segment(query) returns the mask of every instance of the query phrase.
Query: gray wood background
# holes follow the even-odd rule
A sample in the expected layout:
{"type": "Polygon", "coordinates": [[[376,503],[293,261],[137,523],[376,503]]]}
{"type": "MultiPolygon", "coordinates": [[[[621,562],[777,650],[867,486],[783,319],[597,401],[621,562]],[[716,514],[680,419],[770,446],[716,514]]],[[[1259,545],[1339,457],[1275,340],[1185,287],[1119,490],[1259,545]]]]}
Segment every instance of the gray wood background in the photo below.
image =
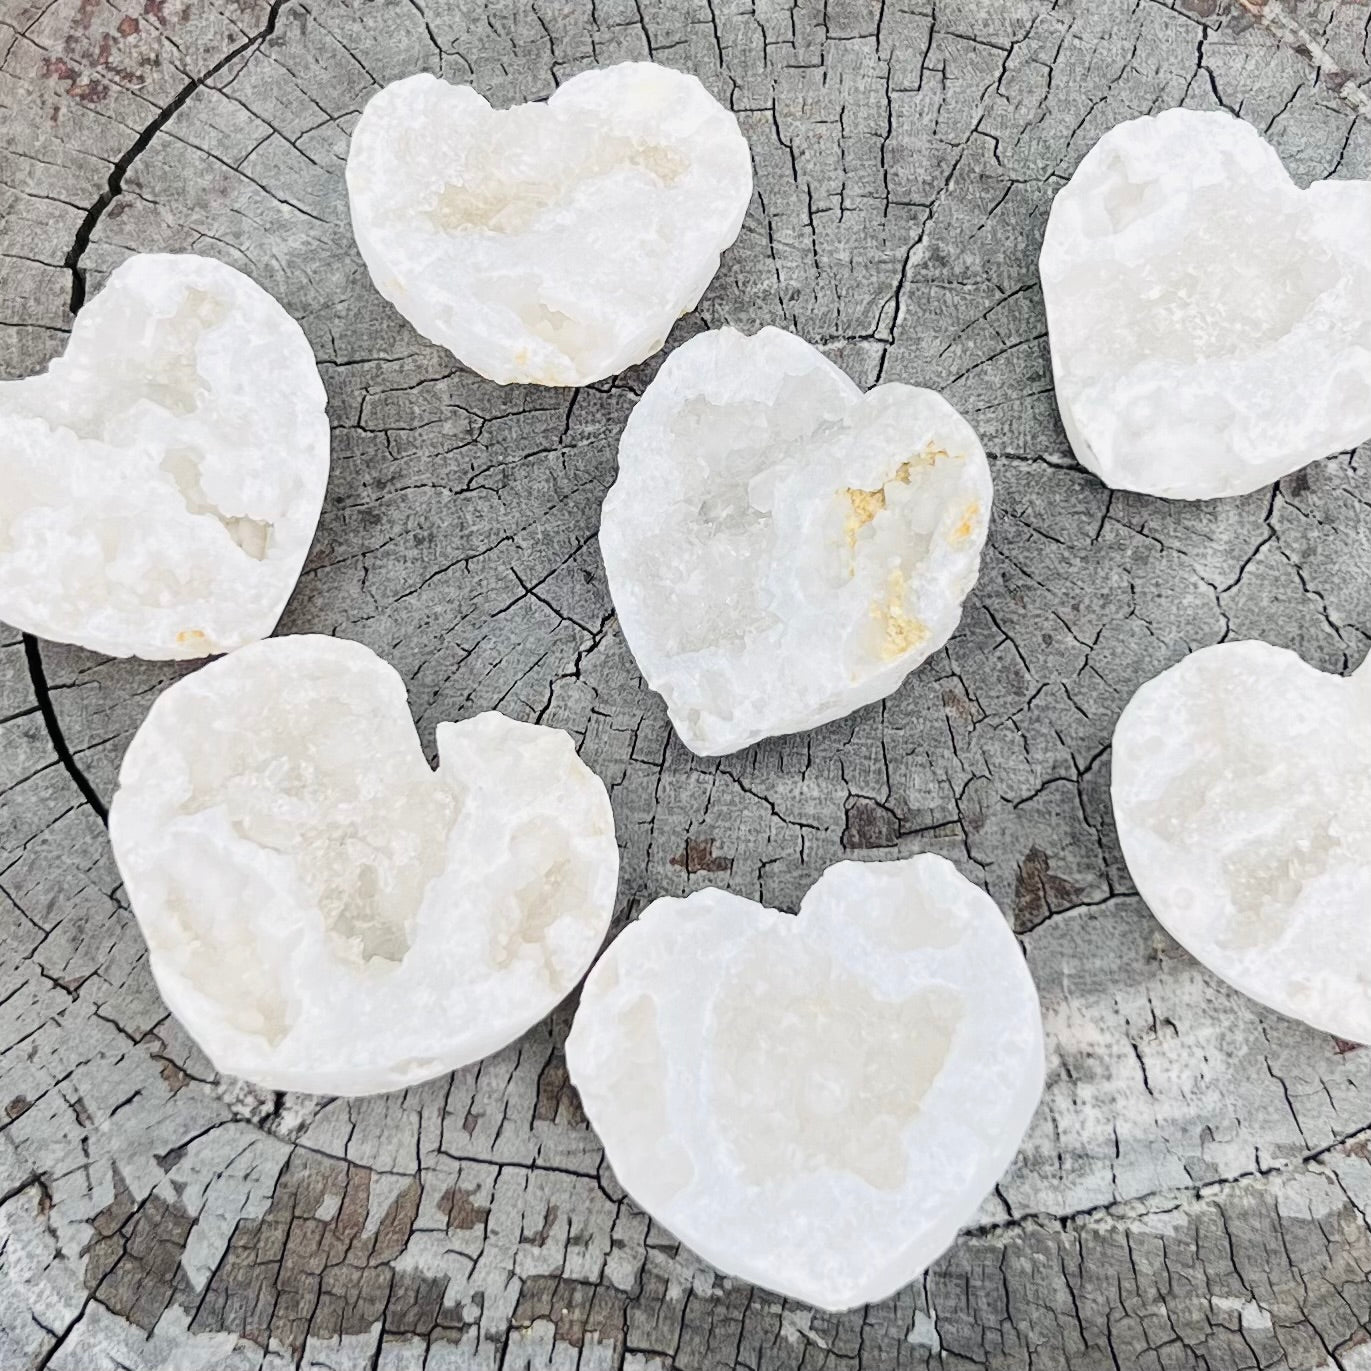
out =
{"type": "Polygon", "coordinates": [[[937,850],[986,887],[1013,920],[1045,1000],[1050,1081],[1021,1157],[973,1225],[924,1278],[882,1306],[825,1316],[713,1273],[624,1198],[579,1110],[560,1056],[569,1010],[479,1066],[399,1095],[353,1102],[266,1094],[217,1077],[158,1001],[99,817],[130,734],[175,669],[0,636],[0,1368],[525,1369],[868,1368],[1371,1368],[1371,1055],[1261,1011],[1201,971],[1163,935],[1129,887],[1108,806],[1110,729],[1133,689],[1189,650],[1227,637],[1262,636],[1335,671],[1361,660],[1371,625],[1371,448],[1333,458],[1243,500],[1191,506],[1110,493],[1072,462],[1054,410],[1035,259],[1051,197],[1092,142],[1118,120],[1175,106],[1229,107],[1269,134],[1297,178],[1371,175],[1371,12],[1363,0],[1295,6],[1203,0],[532,0],[0,0],[0,375],[25,375],[61,351],[78,303],[130,251],[203,251],[248,271],[302,321],[319,358],[333,421],[333,476],[315,548],[282,629],[336,632],[371,644],[403,672],[426,746],[436,722],[490,707],[568,729],[612,793],[624,855],[619,917],[709,882],[790,909],[830,861],[937,850]],[[956,638],[893,697],[831,726],[716,760],[689,756],[635,670],[608,602],[594,535],[621,425],[656,363],[579,392],[493,386],[425,343],[372,291],[349,234],[343,175],[349,127],[376,85],[422,69],[474,84],[498,104],[542,97],[584,66],[646,56],[693,71],[737,113],[754,152],[758,190],[743,232],[697,312],[678,327],[788,325],[868,384],[895,377],[945,390],[993,452],[996,503],[983,573],[956,638]]]}

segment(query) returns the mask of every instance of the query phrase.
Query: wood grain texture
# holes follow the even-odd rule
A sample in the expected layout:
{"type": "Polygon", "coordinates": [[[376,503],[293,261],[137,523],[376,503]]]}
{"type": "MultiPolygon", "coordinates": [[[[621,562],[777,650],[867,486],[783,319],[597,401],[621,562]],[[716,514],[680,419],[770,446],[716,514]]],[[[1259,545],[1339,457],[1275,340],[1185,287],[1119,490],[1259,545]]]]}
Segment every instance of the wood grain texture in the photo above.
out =
{"type": "Polygon", "coordinates": [[[368,642],[401,669],[426,746],[437,722],[490,708],[568,729],[611,791],[623,847],[620,922],[654,898],[714,883],[788,909],[832,860],[940,851],[988,889],[1013,919],[1043,994],[1049,1045],[1048,1092],[1020,1158],[972,1227],[922,1280],[882,1306],[825,1316],[711,1272],[624,1198],[580,1112],[561,1060],[570,1007],[482,1065],[399,1095],[353,1102],[266,1094],[217,1077],[160,1003],[99,822],[124,748],[157,690],[183,671],[0,635],[0,1368],[367,1369],[934,1369],[1371,1368],[1371,1055],[1261,1011],[1204,973],[1164,935],[1132,892],[1108,811],[1109,732],[1132,690],[1193,647],[1259,635],[1337,671],[1359,662],[1371,640],[1371,448],[1329,459],[1246,499],[1191,506],[1110,493],[1073,463],[1055,413],[1035,260],[1051,197],[1095,139],[1118,120],[1177,105],[1232,108],[1269,135],[1298,179],[1371,175],[1371,13],[1364,2],[947,0],[0,0],[0,375],[36,370],[63,348],[73,307],[133,250],[199,250],[246,270],[304,323],[329,391],[335,466],[317,543],[282,629],[335,632],[368,642]],[[940,388],[974,422],[992,456],[997,498],[983,573],[957,636],[894,696],[835,724],[717,760],[688,755],[638,676],[608,602],[594,534],[622,423],[657,362],[579,392],[494,387],[422,341],[373,291],[351,241],[342,173],[350,125],[376,85],[422,69],[474,84],[497,104],[542,97],[586,65],[647,56],[694,72],[737,113],[754,151],[758,190],[738,244],[673,343],[706,326],[782,324],[809,338],[865,385],[896,378],[940,388]]]}

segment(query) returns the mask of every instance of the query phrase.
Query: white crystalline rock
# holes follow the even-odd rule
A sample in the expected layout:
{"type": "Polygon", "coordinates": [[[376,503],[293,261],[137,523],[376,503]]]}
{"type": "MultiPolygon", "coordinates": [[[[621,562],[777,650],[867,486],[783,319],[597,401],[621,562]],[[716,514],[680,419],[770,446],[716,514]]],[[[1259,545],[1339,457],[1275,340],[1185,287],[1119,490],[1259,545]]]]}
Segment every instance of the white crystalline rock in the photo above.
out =
{"type": "Polygon", "coordinates": [[[948,1246],[1010,1164],[1040,1098],[1044,1076],[1042,1026],[1036,991],[1017,943],[996,905],[942,858],[925,854],[905,861],[837,864],[822,874],[794,918],[716,889],[656,901],[612,943],[587,980],[566,1049],[568,1070],[620,1183],[644,1209],[720,1270],[826,1309],[843,1309],[884,1298],[914,1278],[948,1246]]]}
{"type": "Polygon", "coordinates": [[[978,572],[993,490],[984,451],[971,427],[937,393],[891,382],[863,394],[850,378],[799,337],[769,326],[750,338],[728,328],[698,335],[671,354],[632,412],[619,443],[620,474],[604,502],[600,539],[611,595],[629,646],[650,686],[664,697],[678,735],[698,754],[730,753],[766,736],[810,729],[889,694],[952,634],[978,572]]]}
{"type": "Polygon", "coordinates": [[[426,764],[397,672],[360,644],[318,636],[281,637],[245,647],[178,682],[160,695],[128,749],[109,817],[112,844],[163,998],[220,1070],[271,1088],[354,1095],[401,1088],[467,1064],[505,1045],[547,1014],[584,975],[609,925],[619,858],[605,786],[578,759],[567,734],[489,714],[437,726],[438,770],[426,764]]]}
{"type": "Polygon", "coordinates": [[[0,619],[28,632],[113,655],[162,659],[202,657],[264,637],[272,631],[298,578],[318,520],[330,463],[324,390],[302,330],[273,298],[243,274],[214,260],[188,255],[138,255],[123,262],[77,317],[66,351],[41,375],[0,384],[0,619]]]}
{"type": "Polygon", "coordinates": [[[1339,180],[1297,189],[1274,151],[1252,127],[1226,113],[1175,110],[1116,126],[1090,151],[1052,206],[1040,261],[1058,403],[1066,431],[1079,461],[1112,487],[1189,500],[1243,494],[1371,435],[1371,182],[1339,180]]]}
{"type": "Polygon", "coordinates": [[[356,241],[377,288],[418,331],[491,380],[575,387],[616,373],[659,351],[676,319],[697,303],[739,230],[753,192],[750,153],[734,117],[692,76],[644,61],[588,71],[571,78],[547,100],[498,111],[474,90],[421,73],[386,86],[368,102],[352,136],[346,177],[356,241]]]}
{"type": "Polygon", "coordinates": [[[1120,841],[1135,886],[1158,920],[1199,961],[1244,993],[1278,1011],[1349,1040],[1371,1044],[1371,940],[1367,936],[1367,912],[1371,907],[1371,669],[1364,667],[1347,678],[1321,673],[1290,652],[1261,642],[1238,642],[1198,650],[1142,687],[1124,709],[1113,738],[1113,803],[1120,841]]]}

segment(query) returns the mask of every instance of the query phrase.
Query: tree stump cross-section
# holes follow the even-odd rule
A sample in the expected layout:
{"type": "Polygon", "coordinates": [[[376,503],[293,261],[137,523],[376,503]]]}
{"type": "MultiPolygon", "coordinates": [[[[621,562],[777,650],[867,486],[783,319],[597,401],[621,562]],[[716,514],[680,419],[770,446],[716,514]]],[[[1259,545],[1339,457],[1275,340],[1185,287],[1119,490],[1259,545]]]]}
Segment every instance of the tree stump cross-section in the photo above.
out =
{"type": "Polygon", "coordinates": [[[0,0],[0,376],[29,375],[62,350],[75,310],[132,251],[202,251],[247,271],[303,323],[329,392],[334,470],[316,545],[281,631],[332,632],[367,642],[401,670],[426,747],[438,722],[490,708],[566,729],[611,791],[623,852],[620,923],[653,898],[716,884],[790,910],[829,862],[938,851],[990,891],[1013,921],[1044,999],[1049,1087],[1021,1155],[972,1226],[923,1278],[881,1306],[824,1315],[713,1272],[625,1199],[580,1111],[560,1054],[571,1007],[480,1065],[397,1095],[354,1101],[274,1095],[217,1077],[158,999],[101,825],[124,747],[157,692],[189,667],[109,660],[0,629],[0,1369],[315,1368],[337,1371],[1065,1369],[1371,1368],[1371,1054],[1262,1011],[1202,971],[1165,936],[1132,891],[1110,819],[1108,739],[1136,686],[1192,649],[1227,638],[1265,637],[1332,671],[1362,659],[1371,621],[1371,448],[1330,458],[1249,497],[1192,506],[1109,492],[1073,462],[1055,414],[1036,258],[1051,198],[1098,136],[1120,120],[1180,105],[1234,110],[1270,137],[1298,180],[1371,176],[1371,9],[1361,0],[488,0],[0,0]],[[377,86],[421,69],[476,86],[498,106],[543,97],[586,66],[644,57],[691,71],[737,114],[755,156],[757,192],[739,241],[671,345],[705,327],[782,325],[813,341],[865,386],[895,378],[940,389],[970,418],[991,454],[997,496],[983,572],[955,638],[892,697],[824,728],[712,760],[689,755],[640,679],[608,603],[595,532],[621,426],[660,358],[579,392],[490,385],[420,339],[373,290],[350,237],[343,173],[350,127],[377,86]]]}

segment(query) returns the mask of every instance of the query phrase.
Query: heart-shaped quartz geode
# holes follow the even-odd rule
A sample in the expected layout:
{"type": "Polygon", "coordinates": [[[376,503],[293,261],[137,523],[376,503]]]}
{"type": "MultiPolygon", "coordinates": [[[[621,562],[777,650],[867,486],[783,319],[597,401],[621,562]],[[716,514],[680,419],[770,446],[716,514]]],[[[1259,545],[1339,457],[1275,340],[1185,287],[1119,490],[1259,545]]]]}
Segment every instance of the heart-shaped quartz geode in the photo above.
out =
{"type": "Polygon", "coordinates": [[[727,328],[698,335],[672,353],[633,410],[619,444],[619,476],[604,501],[600,539],[611,595],[629,647],[686,745],[701,755],[731,752],[767,736],[809,729],[888,695],[952,634],[978,572],[993,490],[984,451],[971,428],[939,394],[894,382],[863,392],[809,343],[770,326],[749,337],[727,328]]]}
{"type": "Polygon", "coordinates": [[[609,927],[619,858],[605,786],[578,758],[568,734],[489,713],[437,727],[438,769],[424,760],[399,674],[363,645],[322,636],[277,637],[239,650],[180,680],[160,695],[128,748],[110,813],[110,840],[163,997],[218,1069],[272,1088],[354,1095],[401,1088],[467,1064],[507,1044],[551,1011],[584,974],[609,927]]]}
{"type": "Polygon", "coordinates": [[[1256,129],[1226,113],[1174,110],[1124,123],[1108,132],[1090,151],[1052,205],[1040,262],[1057,399],[1066,432],[1079,461],[1112,487],[1189,500],[1243,494],[1371,436],[1371,181],[1321,181],[1301,191],[1256,129]]]}
{"type": "Polygon", "coordinates": [[[1365,665],[1348,677],[1324,674],[1286,650],[1251,640],[1201,648],[1141,687],[1123,710],[1113,737],[1112,794],[1120,845],[1139,893],[1158,920],[1199,961],[1245,994],[1282,1013],[1354,1042],[1371,1043],[1371,940],[1367,933],[1371,896],[1371,675],[1365,665]]]}
{"type": "Polygon", "coordinates": [[[161,659],[202,657],[262,638],[272,631],[296,583],[316,527],[329,470],[329,432],[324,393],[310,346],[299,326],[272,297],[239,271],[204,256],[154,254],[127,258],[76,318],[66,350],[40,376],[0,383],[0,619],[43,637],[114,655],[161,659]]]}
{"type": "Polygon", "coordinates": [[[1035,988],[1016,940],[994,902],[940,857],[925,855],[902,861],[839,864],[826,870],[793,917],[716,889],[656,901],[610,945],[586,981],[566,1049],[569,1072],[619,1182],[646,1211],[719,1269],[825,1309],[845,1309],[884,1298],[919,1275],[970,1220],[1012,1160],[1040,1099],[1044,1078],[1042,1023],[1035,988]]]}
{"type": "Polygon", "coordinates": [[[697,303],[739,230],[752,194],[751,154],[734,118],[694,77],[647,61],[583,72],[566,81],[548,100],[495,111],[477,91],[421,74],[388,85],[368,102],[352,136],[346,171],[355,238],[377,288],[419,332],[492,381],[577,386],[617,373],[660,350],[674,322],[697,303]]]}

